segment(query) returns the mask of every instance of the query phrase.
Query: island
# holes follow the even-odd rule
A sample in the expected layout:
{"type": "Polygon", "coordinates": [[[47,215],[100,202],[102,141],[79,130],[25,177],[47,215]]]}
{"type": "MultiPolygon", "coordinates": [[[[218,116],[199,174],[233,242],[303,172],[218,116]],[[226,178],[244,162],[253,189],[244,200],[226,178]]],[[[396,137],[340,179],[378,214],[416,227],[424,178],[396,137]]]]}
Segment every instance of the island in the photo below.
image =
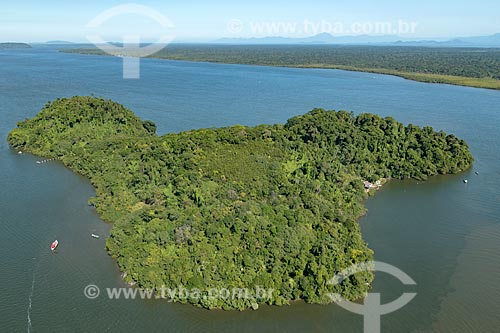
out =
{"type": "Polygon", "coordinates": [[[113,223],[111,234],[106,242],[107,250],[117,262],[127,282],[158,292],[162,288],[198,289],[201,297],[173,297],[173,301],[187,302],[210,309],[254,309],[263,303],[281,305],[298,300],[321,304],[332,303],[331,292],[338,293],[350,300],[361,299],[368,291],[374,276],[369,272],[358,273],[336,285],[327,283],[333,276],[354,264],[373,260],[373,252],[363,240],[357,220],[366,212],[362,202],[371,194],[365,191],[365,183],[384,179],[425,179],[431,176],[458,173],[470,168],[474,160],[466,143],[454,135],[410,124],[406,126],[389,117],[383,118],[376,115],[317,109],[290,119],[284,124],[201,129],[157,136],[154,122],[140,119],[124,106],[103,98],[77,96],[48,102],[35,117],[18,123],[8,136],[8,142],[13,149],[59,160],[70,169],[88,178],[96,189],[96,196],[89,200],[103,220],[113,223]],[[207,298],[212,288],[261,288],[272,291],[266,298],[207,298]]]}
{"type": "Polygon", "coordinates": [[[0,43],[0,49],[23,49],[32,48],[32,46],[28,44],[24,43],[6,42],[8,43],[0,43]]]}
{"type": "MultiPolygon", "coordinates": [[[[398,76],[411,80],[429,83],[439,83],[500,90],[500,49],[496,48],[392,46],[313,45],[218,45],[202,44],[198,45],[182,44],[172,44],[149,57],[155,58],[187,61],[286,67],[301,68],[313,68],[334,69],[365,72],[398,76]]],[[[108,55],[103,51],[97,48],[77,48],[61,50],[61,52],[95,55],[108,55]]],[[[128,55],[125,50],[123,55],[128,55]]]]}

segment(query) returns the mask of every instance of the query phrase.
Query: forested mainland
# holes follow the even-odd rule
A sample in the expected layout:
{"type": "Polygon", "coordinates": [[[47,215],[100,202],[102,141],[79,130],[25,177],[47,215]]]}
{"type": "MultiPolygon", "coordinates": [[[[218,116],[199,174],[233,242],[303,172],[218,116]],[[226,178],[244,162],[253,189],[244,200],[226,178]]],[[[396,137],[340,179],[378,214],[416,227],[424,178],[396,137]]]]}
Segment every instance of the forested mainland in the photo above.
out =
{"type": "Polygon", "coordinates": [[[432,175],[458,173],[470,167],[473,160],[466,143],[455,136],[429,127],[405,126],[390,117],[319,109],[289,119],[285,124],[202,129],[158,136],[154,122],[141,120],[125,107],[110,100],[92,97],[72,97],[48,102],[34,118],[19,122],[8,136],[8,142],[14,149],[49,158],[55,158],[74,171],[88,178],[96,189],[96,196],[89,200],[103,220],[114,223],[106,245],[109,252],[126,275],[125,279],[142,288],[197,288],[206,296],[210,288],[265,288],[274,290],[271,299],[214,299],[205,297],[174,300],[192,303],[206,308],[245,309],[260,303],[283,305],[295,300],[324,304],[332,301],[327,295],[335,291],[350,300],[361,299],[368,291],[373,277],[371,273],[358,273],[333,286],[327,283],[337,273],[356,263],[373,260],[373,253],[362,238],[357,221],[364,213],[363,201],[368,195],[362,182],[381,179],[425,179],[432,175]]]}
{"type": "MultiPolygon", "coordinates": [[[[500,89],[500,49],[496,48],[415,47],[411,46],[364,46],[342,45],[248,45],[172,44],[149,57],[155,58],[190,61],[289,67],[337,69],[375,73],[399,76],[407,79],[429,83],[440,83],[491,89],[500,89]]],[[[66,49],[61,52],[103,55],[107,54],[98,48],[82,48],[78,49],[66,49]]]]}

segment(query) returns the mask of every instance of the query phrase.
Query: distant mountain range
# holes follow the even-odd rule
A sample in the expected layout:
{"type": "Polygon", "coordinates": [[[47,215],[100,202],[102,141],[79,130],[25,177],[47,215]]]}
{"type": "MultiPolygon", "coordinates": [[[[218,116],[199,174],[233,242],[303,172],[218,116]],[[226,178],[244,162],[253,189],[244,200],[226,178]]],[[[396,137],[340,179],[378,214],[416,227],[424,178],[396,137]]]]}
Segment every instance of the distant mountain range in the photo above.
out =
{"type": "Polygon", "coordinates": [[[301,38],[275,37],[251,38],[246,39],[244,38],[224,38],[216,40],[215,43],[240,44],[355,44],[378,43],[384,43],[395,42],[401,39],[400,37],[391,35],[377,36],[362,35],[356,36],[342,36],[336,37],[328,33],[322,33],[313,36],[301,38]]]}
{"type": "MultiPolygon", "coordinates": [[[[435,47],[475,47],[500,48],[500,33],[487,36],[465,37],[459,37],[451,39],[443,39],[439,40],[429,39],[412,39],[406,38],[396,35],[366,35],[344,36],[334,36],[328,33],[321,33],[313,36],[298,38],[282,37],[276,36],[272,37],[250,38],[223,38],[208,42],[189,42],[189,44],[229,44],[248,45],[321,45],[369,45],[392,46],[412,46],[435,47]]],[[[85,43],[77,43],[66,41],[58,41],[56,40],[43,43],[33,43],[33,45],[43,44],[50,45],[70,46],[75,45],[87,45],[91,48],[91,44],[85,43]]],[[[0,43],[0,48],[9,48],[32,47],[28,44],[22,43],[0,43]]],[[[175,43],[188,43],[179,40],[175,43]]]]}
{"type": "Polygon", "coordinates": [[[278,37],[246,38],[224,38],[212,41],[217,44],[272,44],[329,44],[372,45],[428,46],[447,47],[500,47],[500,33],[489,36],[467,37],[461,37],[448,40],[430,40],[406,39],[396,35],[368,35],[346,36],[334,36],[328,33],[322,33],[309,37],[298,38],[278,37]]]}

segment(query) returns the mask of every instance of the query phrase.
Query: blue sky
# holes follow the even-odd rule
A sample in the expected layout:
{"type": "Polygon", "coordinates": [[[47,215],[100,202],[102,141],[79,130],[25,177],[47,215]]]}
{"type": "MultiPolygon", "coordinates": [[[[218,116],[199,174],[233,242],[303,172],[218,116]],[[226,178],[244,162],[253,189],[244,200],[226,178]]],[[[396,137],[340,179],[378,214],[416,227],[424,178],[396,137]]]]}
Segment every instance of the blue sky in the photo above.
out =
{"type": "MultiPolygon", "coordinates": [[[[500,32],[500,2],[495,0],[479,0],[473,1],[453,0],[421,0],[413,2],[389,0],[370,1],[366,0],[351,1],[319,0],[312,5],[310,1],[268,1],[255,0],[247,2],[235,1],[161,1],[151,0],[134,2],[150,7],[169,19],[176,26],[168,30],[168,33],[176,36],[178,41],[189,40],[208,40],[224,37],[246,37],[270,35],[280,35],[292,37],[300,37],[318,32],[330,32],[336,35],[374,34],[369,28],[357,33],[352,30],[353,25],[370,27],[379,22],[389,22],[395,27],[400,21],[417,24],[412,32],[397,33],[408,38],[441,38],[461,36],[487,35],[500,32]]],[[[126,14],[112,18],[93,31],[86,26],[91,20],[105,10],[118,5],[127,4],[127,1],[105,0],[88,0],[83,3],[64,0],[16,0],[2,5],[0,9],[0,41],[17,41],[40,42],[52,40],[86,41],[87,34],[98,31],[106,40],[120,40],[124,34],[139,34],[143,41],[154,41],[163,30],[151,19],[131,14],[126,14]]]]}

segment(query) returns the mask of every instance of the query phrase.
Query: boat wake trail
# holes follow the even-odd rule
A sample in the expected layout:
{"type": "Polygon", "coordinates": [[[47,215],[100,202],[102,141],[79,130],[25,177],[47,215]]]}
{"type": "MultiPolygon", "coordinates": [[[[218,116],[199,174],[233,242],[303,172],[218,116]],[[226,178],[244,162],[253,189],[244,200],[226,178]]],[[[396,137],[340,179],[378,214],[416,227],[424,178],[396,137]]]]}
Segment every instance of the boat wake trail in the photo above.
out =
{"type": "Polygon", "coordinates": [[[31,318],[30,314],[31,314],[32,303],[32,299],[34,291],[35,281],[35,274],[36,270],[33,270],[33,275],[31,289],[30,293],[29,298],[27,313],[27,319],[28,325],[27,329],[28,333],[32,331],[32,327],[31,318]]]}

